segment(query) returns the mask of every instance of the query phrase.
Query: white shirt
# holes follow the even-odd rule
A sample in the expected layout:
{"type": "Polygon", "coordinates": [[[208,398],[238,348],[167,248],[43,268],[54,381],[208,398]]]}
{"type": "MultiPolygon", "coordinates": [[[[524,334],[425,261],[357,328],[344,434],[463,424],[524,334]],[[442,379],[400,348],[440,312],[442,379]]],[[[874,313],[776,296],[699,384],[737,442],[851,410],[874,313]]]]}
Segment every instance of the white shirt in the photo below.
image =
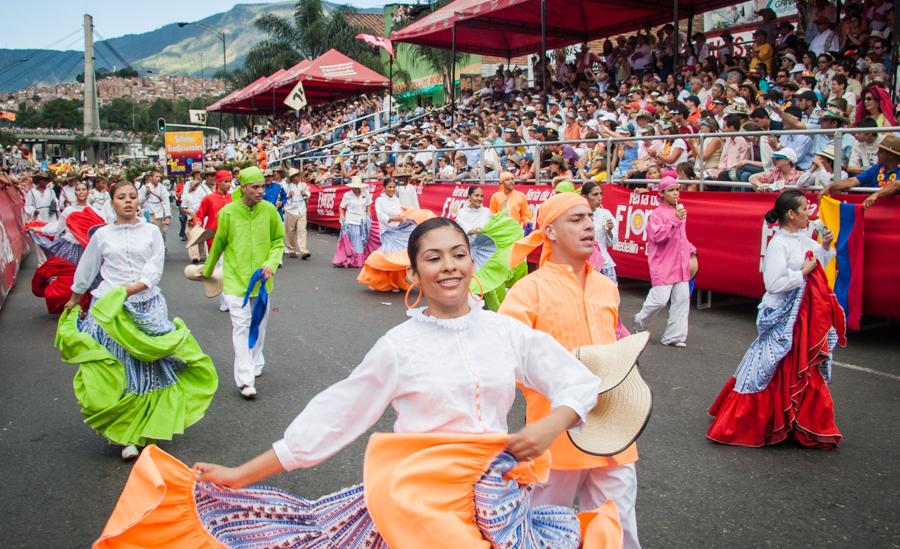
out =
{"type": "Polygon", "coordinates": [[[357,197],[352,190],[345,193],[340,204],[340,209],[344,211],[344,224],[357,225],[361,224],[364,218],[368,216],[368,209],[371,204],[371,199],[367,192],[363,191],[357,197]]]}
{"type": "Polygon", "coordinates": [[[59,206],[61,210],[68,206],[73,205],[77,202],[75,194],[75,186],[66,185],[61,188],[61,192],[59,198],[60,204],[59,206]]]}
{"type": "Polygon", "coordinates": [[[615,263],[609,253],[608,248],[618,242],[618,221],[609,210],[601,207],[595,210],[593,214],[593,220],[595,227],[595,238],[604,260],[604,265],[615,267],[615,263]],[[606,226],[610,219],[613,223],[613,228],[609,231],[606,226]]]}
{"type": "Polygon", "coordinates": [[[836,33],[830,29],[826,29],[824,32],[820,33],[813,38],[809,45],[809,50],[815,53],[816,57],[828,52],[835,52],[840,50],[839,39],[836,33]]]}
{"type": "Polygon", "coordinates": [[[158,284],[163,273],[165,248],[159,228],[155,225],[140,220],[134,224],[108,224],[97,230],[90,240],[76,270],[72,290],[76,293],[84,293],[89,289],[99,272],[102,280],[98,287],[91,292],[94,297],[100,298],[113,288],[141,282],[148,288],[134,295],[144,297],[155,295],[158,291],[158,284]]]}
{"type": "Polygon", "coordinates": [[[375,201],[375,209],[376,215],[379,225],[379,233],[383,234],[388,227],[395,228],[399,226],[399,222],[388,222],[389,218],[396,216],[401,214],[401,207],[402,205],[398,196],[389,197],[385,194],[381,194],[375,201]]]}
{"type": "Polygon", "coordinates": [[[305,213],[307,205],[307,198],[310,194],[308,185],[302,181],[297,183],[286,183],[284,186],[287,196],[287,202],[284,207],[284,212],[293,215],[299,215],[305,213]]]}
{"type": "Polygon", "coordinates": [[[188,210],[192,214],[188,217],[192,217],[197,211],[202,200],[207,195],[212,193],[204,182],[201,182],[192,192],[190,189],[190,182],[185,187],[182,196],[182,202],[181,207],[188,210]]]}
{"type": "Polygon", "coordinates": [[[397,195],[400,201],[401,205],[407,208],[419,208],[418,191],[417,186],[411,184],[397,185],[397,195]]]}
{"type": "Polygon", "coordinates": [[[600,381],[548,334],[534,330],[513,319],[474,306],[467,315],[452,319],[438,319],[424,315],[422,308],[409,311],[410,319],[389,331],[379,339],[350,376],[318,394],[288,427],[283,438],[273,445],[277,457],[286,470],[316,466],[364,434],[381,416],[389,405],[396,411],[395,433],[507,433],[507,417],[516,395],[516,381],[535,389],[549,398],[553,407],[569,406],[583,419],[596,403],[600,381]]]}
{"type": "MultiPolygon", "coordinates": [[[[171,214],[169,192],[162,184],[148,184],[141,188],[138,194],[141,207],[146,209],[150,212],[151,218],[156,219],[170,218],[171,214]]],[[[198,202],[197,207],[200,207],[198,202]]],[[[194,208],[195,213],[197,208],[194,208]]]]}
{"type": "Polygon", "coordinates": [[[866,169],[877,163],[877,153],[881,139],[877,139],[875,143],[867,144],[857,140],[853,145],[849,165],[855,167],[866,169]]]}
{"type": "MultiPolygon", "coordinates": [[[[833,182],[833,174],[820,168],[814,171],[808,170],[801,175],[797,180],[796,185],[799,187],[808,187],[812,186],[817,187],[825,187],[833,182]]],[[[842,170],[840,179],[842,180],[847,178],[847,173],[842,170]]]]}
{"type": "Polygon", "coordinates": [[[72,235],[67,226],[67,220],[68,216],[75,212],[79,212],[91,207],[86,205],[80,206],[76,204],[65,208],[59,215],[58,219],[54,222],[49,223],[39,230],[46,235],[63,238],[71,242],[79,243],[79,241],[72,235]]]}
{"type": "Polygon", "coordinates": [[[803,231],[791,233],[779,228],[768,245],[763,262],[763,275],[766,292],[762,299],[760,307],[778,307],[783,301],[789,292],[803,286],[804,278],[801,271],[806,258],[806,252],[812,250],[823,266],[828,264],[834,255],[833,249],[826,250],[803,231]]]}
{"type": "Polygon", "coordinates": [[[25,204],[25,211],[29,219],[37,212],[37,219],[44,222],[49,222],[57,218],[57,212],[54,207],[51,212],[51,206],[56,200],[56,196],[51,186],[47,186],[42,192],[36,187],[31,188],[26,195],[25,204]]]}
{"type": "Polygon", "coordinates": [[[483,206],[479,208],[472,208],[467,201],[465,205],[458,211],[456,221],[467,233],[473,229],[481,229],[489,219],[492,214],[489,208],[483,206]]]}

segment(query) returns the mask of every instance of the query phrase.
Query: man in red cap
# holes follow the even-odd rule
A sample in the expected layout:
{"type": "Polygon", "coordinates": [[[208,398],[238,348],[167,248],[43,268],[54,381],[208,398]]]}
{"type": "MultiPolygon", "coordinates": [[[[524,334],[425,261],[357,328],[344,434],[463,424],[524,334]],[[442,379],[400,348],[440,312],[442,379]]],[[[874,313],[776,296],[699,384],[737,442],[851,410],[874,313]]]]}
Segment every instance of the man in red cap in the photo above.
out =
{"type": "MultiPolygon", "coordinates": [[[[231,197],[229,192],[231,187],[232,175],[228,170],[218,170],[215,174],[215,191],[207,195],[202,199],[195,216],[192,221],[195,226],[201,226],[207,229],[216,230],[218,225],[218,213],[223,207],[231,202],[231,197]]],[[[223,294],[219,294],[219,307],[220,311],[227,312],[228,308],[223,294]]],[[[214,233],[207,242],[208,248],[212,248],[214,233]]]]}

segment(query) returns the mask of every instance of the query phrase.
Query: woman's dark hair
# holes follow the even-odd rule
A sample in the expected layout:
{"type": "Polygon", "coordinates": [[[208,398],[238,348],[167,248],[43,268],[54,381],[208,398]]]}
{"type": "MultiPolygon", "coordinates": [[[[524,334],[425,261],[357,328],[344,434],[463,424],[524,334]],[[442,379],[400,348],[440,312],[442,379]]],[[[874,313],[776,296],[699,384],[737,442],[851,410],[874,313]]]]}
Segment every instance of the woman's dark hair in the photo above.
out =
{"type": "Polygon", "coordinates": [[[125,186],[130,186],[136,190],[135,183],[127,179],[122,179],[117,181],[111,185],[108,191],[110,198],[114,197],[117,190],[125,186]]]}
{"type": "Polygon", "coordinates": [[[781,193],[776,200],[773,208],[768,211],[765,215],[765,221],[770,224],[776,223],[783,224],[785,221],[789,212],[797,209],[801,204],[801,200],[804,196],[803,192],[796,190],[788,190],[781,193]]]}
{"type": "Polygon", "coordinates": [[[596,182],[592,181],[587,181],[589,182],[584,183],[580,190],[580,194],[585,197],[589,195],[595,187],[599,186],[596,182]]]}
{"type": "Polygon", "coordinates": [[[467,197],[471,197],[477,190],[482,190],[481,186],[476,185],[469,187],[469,188],[467,192],[467,197]]]}
{"type": "Polygon", "coordinates": [[[424,222],[416,227],[411,234],[408,241],[407,251],[411,267],[413,271],[417,271],[417,257],[420,247],[420,241],[425,235],[433,230],[445,227],[450,227],[459,233],[467,248],[470,249],[470,243],[465,231],[454,221],[445,217],[434,217],[424,222]]]}

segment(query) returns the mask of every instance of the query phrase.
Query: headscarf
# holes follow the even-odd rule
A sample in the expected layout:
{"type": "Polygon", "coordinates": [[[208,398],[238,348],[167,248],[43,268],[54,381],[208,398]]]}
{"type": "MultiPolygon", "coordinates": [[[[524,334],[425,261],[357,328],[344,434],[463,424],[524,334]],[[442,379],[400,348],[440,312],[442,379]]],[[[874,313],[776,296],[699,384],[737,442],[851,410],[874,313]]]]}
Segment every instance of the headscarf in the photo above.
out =
{"type": "Polygon", "coordinates": [[[660,194],[665,190],[670,187],[679,185],[676,179],[670,176],[667,176],[662,178],[658,184],[658,191],[660,194]]]}
{"type": "Polygon", "coordinates": [[[556,185],[555,189],[554,189],[556,193],[576,193],[574,185],[571,181],[563,181],[556,185]]]}
{"type": "Polygon", "coordinates": [[[550,257],[552,252],[551,244],[545,233],[544,229],[565,212],[575,207],[583,205],[589,207],[589,203],[583,196],[573,193],[565,192],[553,196],[540,205],[537,218],[537,223],[540,228],[534,230],[526,237],[513,244],[510,254],[509,267],[516,267],[537,247],[543,245],[539,265],[543,265],[550,257]]]}
{"type": "Polygon", "coordinates": [[[881,112],[889,126],[896,126],[897,124],[894,114],[894,108],[889,95],[884,89],[876,85],[870,85],[864,89],[860,95],[860,100],[857,105],[854,122],[856,127],[863,118],[870,117],[865,107],[865,103],[863,99],[866,93],[870,93],[877,98],[881,112]]]}

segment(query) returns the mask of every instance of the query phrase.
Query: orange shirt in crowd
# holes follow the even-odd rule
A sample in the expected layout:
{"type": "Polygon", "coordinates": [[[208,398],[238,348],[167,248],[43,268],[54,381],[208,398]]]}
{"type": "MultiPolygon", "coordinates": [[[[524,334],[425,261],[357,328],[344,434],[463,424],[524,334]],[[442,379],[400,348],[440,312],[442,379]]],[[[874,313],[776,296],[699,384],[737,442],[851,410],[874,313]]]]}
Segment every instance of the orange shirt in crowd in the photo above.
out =
{"type": "MultiPolygon", "coordinates": [[[[516,283],[502,302],[499,313],[519,320],[533,328],[549,334],[570,351],[583,346],[615,342],[618,319],[619,293],[614,283],[585,263],[586,281],[583,289],[570,265],[554,263],[552,258],[538,269],[516,283]]],[[[552,469],[571,470],[616,466],[635,462],[638,458],[637,447],[633,444],[621,453],[611,457],[593,456],[580,451],[572,443],[565,432],[549,447],[552,458],[552,469]]],[[[526,400],[526,419],[529,424],[551,413],[550,401],[534,390],[523,388],[526,400]]]]}
{"type": "Polygon", "coordinates": [[[522,224],[529,222],[532,216],[525,194],[516,190],[506,193],[501,189],[496,192],[491,196],[490,205],[490,209],[492,213],[497,213],[507,206],[508,215],[519,223],[522,224]]]}

